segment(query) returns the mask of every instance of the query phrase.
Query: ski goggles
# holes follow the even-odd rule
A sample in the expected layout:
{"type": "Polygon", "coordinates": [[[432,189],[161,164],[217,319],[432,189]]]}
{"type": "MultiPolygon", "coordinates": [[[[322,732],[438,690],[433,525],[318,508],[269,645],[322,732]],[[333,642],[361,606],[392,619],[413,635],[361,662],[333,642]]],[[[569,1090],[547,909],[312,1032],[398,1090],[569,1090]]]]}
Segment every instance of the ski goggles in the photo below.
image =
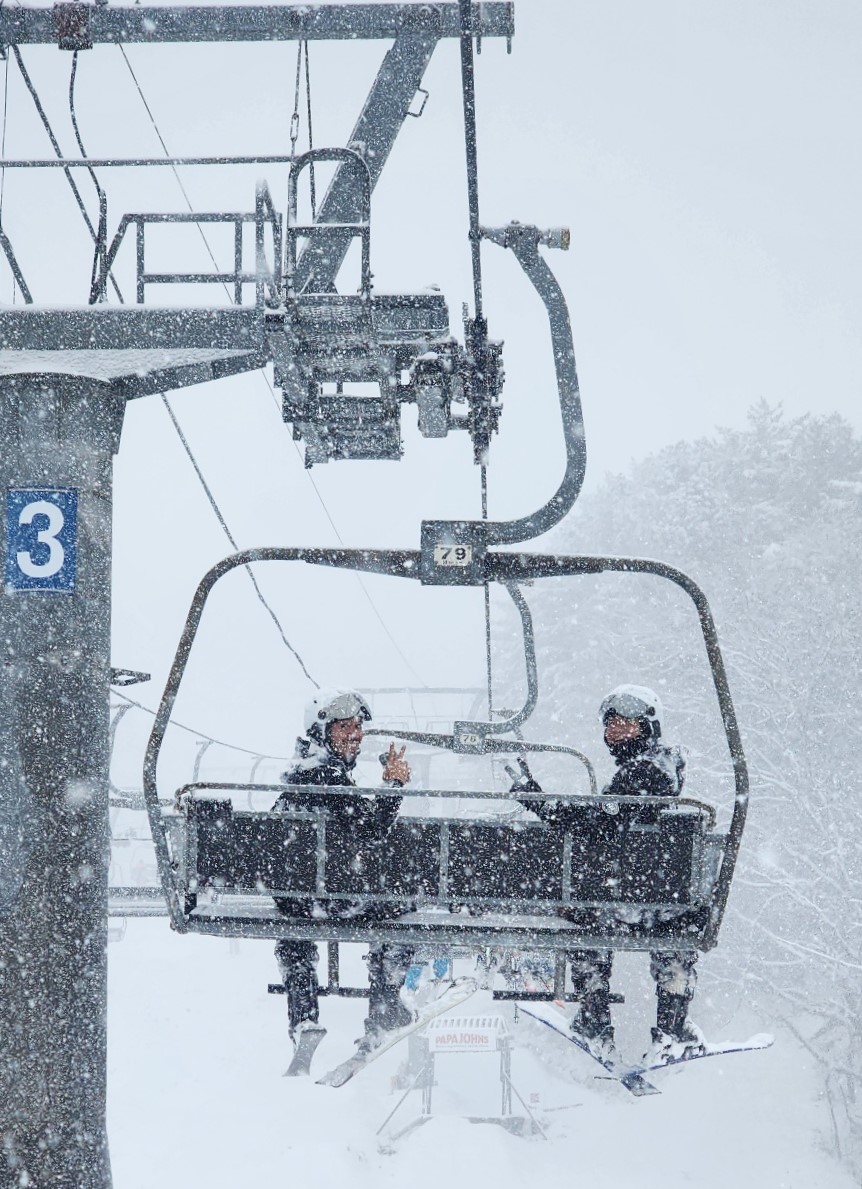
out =
{"type": "Polygon", "coordinates": [[[604,700],[600,708],[600,718],[603,723],[611,713],[620,717],[632,719],[655,715],[655,707],[643,699],[629,693],[613,694],[604,700]]]}
{"type": "Polygon", "coordinates": [[[356,718],[365,721],[371,721],[372,716],[369,706],[361,696],[352,692],[345,692],[332,699],[326,707],[323,716],[328,721],[338,721],[356,718]]]}

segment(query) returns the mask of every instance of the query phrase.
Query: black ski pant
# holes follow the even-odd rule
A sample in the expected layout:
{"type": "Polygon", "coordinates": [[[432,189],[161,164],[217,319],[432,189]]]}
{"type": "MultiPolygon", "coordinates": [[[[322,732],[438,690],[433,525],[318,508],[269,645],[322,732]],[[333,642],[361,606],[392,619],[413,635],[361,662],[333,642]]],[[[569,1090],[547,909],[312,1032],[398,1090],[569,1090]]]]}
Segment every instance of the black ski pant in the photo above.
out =
{"type": "MultiPolygon", "coordinates": [[[[368,1031],[397,1027],[411,1019],[408,1011],[400,1003],[399,993],[413,959],[413,947],[379,943],[371,946],[367,957],[370,985],[368,1020],[365,1027],[368,1031]]],[[[290,1036],[302,1022],[319,1022],[317,967],[319,954],[317,945],[309,941],[280,940],[276,945],[275,953],[288,1002],[290,1036]]]]}
{"type": "MultiPolygon", "coordinates": [[[[566,955],[570,965],[574,993],[580,1003],[580,1023],[584,1031],[596,1036],[611,1024],[609,1000],[613,957],[612,951],[594,950],[572,950],[566,955]]],[[[655,951],[650,954],[650,973],[656,985],[656,994],[661,1002],[662,997],[671,996],[683,998],[687,1004],[693,998],[697,980],[696,971],[697,953],[688,951],[655,951]]]]}

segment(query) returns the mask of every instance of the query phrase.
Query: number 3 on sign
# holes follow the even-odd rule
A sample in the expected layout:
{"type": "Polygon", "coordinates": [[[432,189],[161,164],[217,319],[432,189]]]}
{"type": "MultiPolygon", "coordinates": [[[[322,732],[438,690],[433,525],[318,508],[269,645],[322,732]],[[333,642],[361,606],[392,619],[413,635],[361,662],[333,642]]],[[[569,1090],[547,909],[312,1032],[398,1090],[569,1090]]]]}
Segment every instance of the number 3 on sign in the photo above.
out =
{"type": "Polygon", "coordinates": [[[55,591],[70,592],[75,588],[77,553],[77,491],[73,489],[10,488],[7,492],[5,582],[7,590],[55,591]]]}

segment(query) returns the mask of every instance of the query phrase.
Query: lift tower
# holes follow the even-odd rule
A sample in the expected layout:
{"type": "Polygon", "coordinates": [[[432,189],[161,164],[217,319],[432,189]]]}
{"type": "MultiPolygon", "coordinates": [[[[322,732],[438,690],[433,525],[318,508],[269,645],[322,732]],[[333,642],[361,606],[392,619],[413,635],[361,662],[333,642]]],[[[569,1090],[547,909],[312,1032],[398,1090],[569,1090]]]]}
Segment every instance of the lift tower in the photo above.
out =
{"type": "MultiPolygon", "coordinates": [[[[446,303],[439,294],[373,295],[368,255],[370,197],[436,45],[442,38],[511,38],[514,14],[510,3],[361,4],[182,7],[73,3],[0,9],[0,46],[23,66],[19,48],[38,44],[72,52],[132,43],[387,39],[392,42],[346,146],[291,162],[292,175],[322,158],[334,163],[335,173],[311,227],[285,226],[264,185],[258,188],[253,211],[179,215],[139,212],[123,215],[111,240],[106,209],[99,222],[90,306],[70,310],[35,304],[13,247],[16,228],[0,231],[0,243],[27,304],[0,312],[0,469],[5,499],[5,565],[2,597],[3,655],[0,712],[0,1185],[103,1189],[112,1184],[105,1127],[108,778],[112,469],[127,400],[262,367],[272,361],[294,435],[305,439],[308,463],[345,457],[398,458],[400,405],[417,403],[421,430],[431,437],[466,428],[480,456],[498,417],[499,351],[487,343],[480,376],[468,351],[449,336],[446,303]],[[201,221],[235,224],[235,270],[228,274],[152,274],[145,267],[146,232],[152,223],[201,221]],[[145,304],[148,285],[226,282],[233,286],[233,306],[164,310],[145,304]],[[136,304],[107,305],[112,269],[129,241],[135,253],[136,304]],[[335,280],[350,245],[358,237],[363,256],[359,293],[338,294],[335,280]],[[350,381],[377,382],[381,398],[358,411],[342,393],[350,381]],[[254,223],[254,263],[245,265],[242,227],[254,223]]],[[[6,161],[2,167],[74,170],[171,164],[171,160],[58,158],[6,161]]],[[[290,162],[273,157],[194,159],[199,163],[290,162]]]]}

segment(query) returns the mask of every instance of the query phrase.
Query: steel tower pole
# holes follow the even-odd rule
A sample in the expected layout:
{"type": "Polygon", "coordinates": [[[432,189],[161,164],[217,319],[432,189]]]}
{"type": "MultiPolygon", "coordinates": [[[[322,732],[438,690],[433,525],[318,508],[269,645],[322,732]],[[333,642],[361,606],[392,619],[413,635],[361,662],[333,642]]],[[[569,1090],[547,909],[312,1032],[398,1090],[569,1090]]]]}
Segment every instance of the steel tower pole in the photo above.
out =
{"type": "Polygon", "coordinates": [[[7,376],[0,381],[0,475],[5,502],[5,569],[2,599],[2,667],[0,671],[0,1186],[111,1189],[111,1174],[105,1126],[106,1060],[107,889],[109,856],[108,774],[112,465],[119,443],[124,403],[107,384],[67,377],[7,376]]]}

